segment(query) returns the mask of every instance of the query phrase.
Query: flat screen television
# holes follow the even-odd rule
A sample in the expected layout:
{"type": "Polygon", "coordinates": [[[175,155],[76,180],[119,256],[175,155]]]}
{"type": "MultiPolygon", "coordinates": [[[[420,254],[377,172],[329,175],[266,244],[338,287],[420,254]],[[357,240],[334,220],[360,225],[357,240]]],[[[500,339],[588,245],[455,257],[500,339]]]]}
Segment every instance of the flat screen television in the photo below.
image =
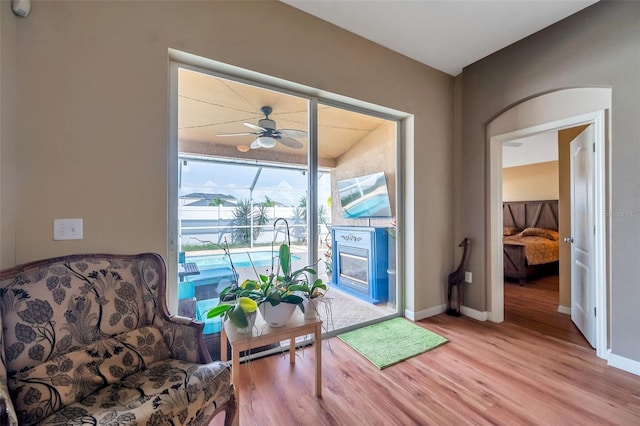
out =
{"type": "Polygon", "coordinates": [[[339,181],[337,183],[340,201],[342,207],[343,217],[347,219],[364,218],[388,218],[392,217],[389,197],[387,187],[385,173],[383,172],[376,173],[339,181]]]}

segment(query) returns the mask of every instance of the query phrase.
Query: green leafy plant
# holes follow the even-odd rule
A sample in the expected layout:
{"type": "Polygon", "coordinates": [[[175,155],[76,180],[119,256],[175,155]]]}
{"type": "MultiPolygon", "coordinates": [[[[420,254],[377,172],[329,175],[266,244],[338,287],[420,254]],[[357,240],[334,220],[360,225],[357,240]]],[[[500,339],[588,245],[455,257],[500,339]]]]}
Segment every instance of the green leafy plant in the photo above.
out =
{"type": "Polygon", "coordinates": [[[256,312],[258,306],[257,302],[249,297],[242,296],[236,299],[235,298],[235,303],[223,302],[208,311],[207,310],[206,318],[212,318],[220,316],[223,316],[223,321],[228,319],[239,328],[246,328],[249,324],[248,314],[256,312]]]}
{"type": "MultiPolygon", "coordinates": [[[[289,242],[280,244],[278,256],[279,266],[277,273],[273,273],[268,276],[260,275],[261,287],[266,299],[274,306],[281,301],[297,304],[304,313],[304,308],[302,303],[303,299],[298,295],[293,292],[301,292],[305,298],[316,298],[324,294],[328,287],[319,279],[315,279],[312,284],[310,277],[316,276],[316,270],[311,267],[313,265],[308,265],[296,270],[292,270],[292,260],[289,242]]],[[[287,228],[287,237],[289,237],[289,230],[287,221],[282,218],[278,218],[274,223],[274,229],[279,221],[283,221],[287,228]]],[[[273,260],[272,262],[272,272],[273,270],[273,260]]]]}
{"type": "MultiPolygon", "coordinates": [[[[257,274],[257,280],[247,279],[240,285],[233,285],[221,290],[219,305],[207,311],[207,318],[222,316],[231,320],[237,327],[244,328],[248,325],[247,313],[252,312],[262,303],[268,303],[275,306],[281,303],[289,303],[298,306],[304,313],[303,297],[311,299],[323,295],[327,288],[320,278],[311,283],[310,278],[316,275],[316,271],[309,265],[293,271],[290,243],[282,243],[279,247],[277,258],[273,255],[271,273],[267,275],[257,274]]],[[[274,224],[274,229],[279,221],[284,221],[287,227],[287,238],[289,234],[288,224],[285,219],[277,218],[274,224]]]]}
{"type": "Polygon", "coordinates": [[[312,299],[324,296],[325,291],[326,292],[327,288],[326,284],[320,279],[316,279],[313,284],[309,287],[309,283],[295,284],[289,287],[289,291],[298,291],[303,293],[306,298],[312,299]]]}
{"type": "Polygon", "coordinates": [[[304,313],[303,301],[302,297],[293,293],[291,286],[297,284],[308,277],[305,272],[315,273],[313,270],[307,267],[292,272],[290,248],[288,244],[284,243],[279,246],[277,271],[274,273],[274,259],[272,259],[272,273],[268,275],[258,274],[258,280],[247,280],[243,285],[248,285],[252,288],[259,290],[258,304],[267,302],[274,306],[283,303],[289,303],[297,305],[304,313]]]}

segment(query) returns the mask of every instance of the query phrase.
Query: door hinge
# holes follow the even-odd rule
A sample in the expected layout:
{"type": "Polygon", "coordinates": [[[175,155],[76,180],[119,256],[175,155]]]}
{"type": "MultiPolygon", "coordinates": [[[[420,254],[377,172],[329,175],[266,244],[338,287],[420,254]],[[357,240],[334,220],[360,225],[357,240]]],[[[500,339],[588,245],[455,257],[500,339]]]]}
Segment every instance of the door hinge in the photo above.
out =
{"type": "Polygon", "coordinates": [[[597,309],[598,308],[594,307],[594,317],[597,316],[597,309]]]}
{"type": "Polygon", "coordinates": [[[596,149],[595,143],[592,144],[594,154],[596,151],[595,147],[596,149]]]}

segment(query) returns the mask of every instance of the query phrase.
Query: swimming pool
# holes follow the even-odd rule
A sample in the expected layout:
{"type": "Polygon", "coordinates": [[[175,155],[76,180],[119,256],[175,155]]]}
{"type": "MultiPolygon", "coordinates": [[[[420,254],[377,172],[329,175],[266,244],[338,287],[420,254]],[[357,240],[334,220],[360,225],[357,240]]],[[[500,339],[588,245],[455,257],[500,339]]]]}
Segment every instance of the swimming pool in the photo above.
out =
{"type": "MultiPolygon", "coordinates": [[[[251,262],[249,258],[249,253],[253,262],[255,267],[271,266],[273,254],[277,257],[277,252],[272,254],[272,251],[258,251],[248,253],[246,252],[231,253],[231,256],[233,263],[236,268],[242,268],[251,267],[251,262]]],[[[222,254],[216,254],[214,255],[187,256],[186,261],[191,262],[195,262],[199,270],[215,269],[230,266],[230,262],[226,255],[222,254]]],[[[301,259],[299,256],[291,254],[292,261],[296,261],[301,259]]]]}

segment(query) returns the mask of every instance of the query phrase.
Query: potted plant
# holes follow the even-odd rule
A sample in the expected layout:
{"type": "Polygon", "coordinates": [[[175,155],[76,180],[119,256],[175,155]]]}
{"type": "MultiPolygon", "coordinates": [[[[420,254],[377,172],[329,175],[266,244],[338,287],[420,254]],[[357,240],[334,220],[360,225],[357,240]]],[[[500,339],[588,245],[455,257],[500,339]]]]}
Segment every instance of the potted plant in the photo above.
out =
{"type": "Polygon", "coordinates": [[[259,275],[259,282],[255,282],[259,286],[262,297],[258,305],[261,314],[267,324],[271,327],[282,327],[288,322],[297,305],[304,313],[303,298],[293,292],[290,288],[293,284],[297,283],[301,276],[305,277],[304,272],[310,270],[306,267],[296,271],[291,271],[291,250],[288,244],[282,243],[278,251],[278,266],[274,272],[274,262],[272,258],[271,274],[267,275],[259,275]]]}
{"type": "Polygon", "coordinates": [[[311,277],[316,276],[316,271],[309,265],[293,271],[290,247],[290,238],[288,222],[282,218],[278,218],[274,223],[274,230],[280,220],[285,223],[286,229],[287,242],[280,245],[278,253],[278,269],[274,274],[274,262],[272,258],[272,273],[268,276],[260,275],[261,288],[264,298],[259,304],[259,308],[266,322],[273,327],[285,325],[295,309],[292,305],[297,305],[305,315],[306,319],[317,319],[317,302],[328,288],[321,279],[316,279],[311,283],[311,277]],[[285,304],[280,309],[290,312],[281,321],[271,321],[270,314],[274,307],[285,304]]]}
{"type": "Polygon", "coordinates": [[[223,316],[223,325],[227,319],[236,327],[238,332],[243,333],[250,333],[255,322],[256,312],[258,308],[258,304],[256,300],[260,300],[261,297],[253,283],[245,281],[241,286],[233,286],[225,288],[220,295],[220,304],[206,312],[207,318],[213,318],[219,316],[223,316]]]}
{"type": "Polygon", "coordinates": [[[206,312],[207,318],[223,317],[223,325],[227,319],[234,325],[240,333],[250,333],[255,321],[258,303],[261,299],[261,295],[257,286],[250,282],[245,282],[241,285],[238,285],[238,273],[235,268],[232,258],[228,249],[228,243],[225,238],[225,247],[210,241],[201,240],[194,238],[201,242],[213,245],[222,249],[229,260],[233,276],[233,284],[220,292],[220,303],[215,307],[206,312]]]}
{"type": "MultiPolygon", "coordinates": [[[[225,306],[243,297],[247,297],[255,302],[265,322],[271,327],[281,327],[287,324],[297,305],[304,314],[305,312],[305,299],[315,299],[326,291],[326,285],[319,279],[310,285],[309,276],[315,275],[316,271],[309,266],[296,270],[292,270],[292,262],[290,248],[289,230],[287,221],[279,217],[274,223],[274,229],[280,221],[284,221],[287,229],[288,242],[280,244],[277,256],[272,256],[272,266],[270,275],[257,274],[257,280],[246,280],[239,286],[231,286],[223,290],[220,295],[220,305],[212,309],[207,314],[208,318],[223,315],[237,326],[245,324],[244,318],[247,312],[243,312],[241,307],[225,306]]],[[[272,241],[272,251],[276,243],[272,241]]]]}
{"type": "MultiPolygon", "coordinates": [[[[317,278],[311,285],[308,279],[304,279],[295,284],[289,285],[289,290],[300,293],[304,298],[303,304],[305,319],[316,319],[318,314],[318,301],[320,301],[325,294],[327,287],[325,283],[321,279],[317,278]]],[[[310,273],[315,275],[315,271],[309,269],[310,273]]]]}

